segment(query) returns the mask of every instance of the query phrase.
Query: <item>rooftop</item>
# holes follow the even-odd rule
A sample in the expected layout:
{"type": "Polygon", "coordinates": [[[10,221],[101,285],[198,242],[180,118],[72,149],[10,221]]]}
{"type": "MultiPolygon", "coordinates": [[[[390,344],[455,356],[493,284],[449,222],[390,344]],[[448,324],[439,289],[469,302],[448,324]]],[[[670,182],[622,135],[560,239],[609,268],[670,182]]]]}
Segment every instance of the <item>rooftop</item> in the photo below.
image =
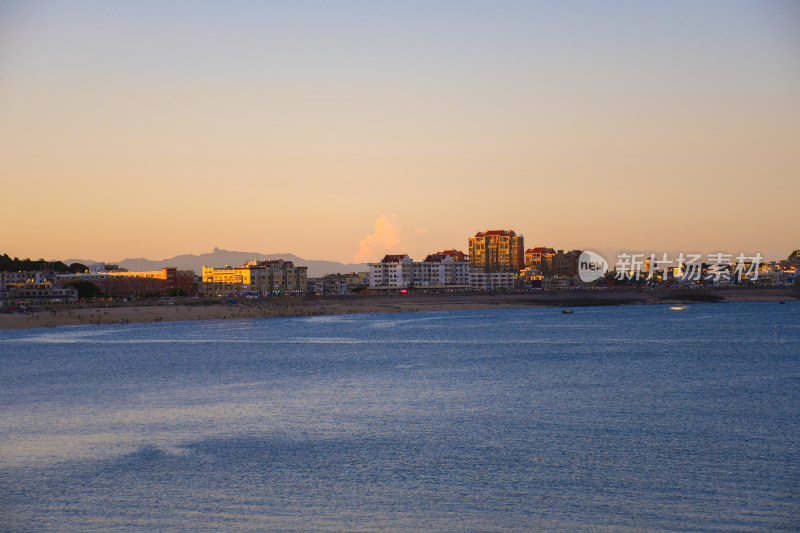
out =
{"type": "Polygon", "coordinates": [[[555,250],[551,248],[547,247],[534,247],[536,248],[526,250],[526,254],[531,253],[537,254],[546,253],[555,253],[555,250]]]}
{"type": "Polygon", "coordinates": [[[513,230],[490,230],[485,232],[478,232],[474,237],[497,236],[517,236],[513,230]]]}
{"type": "Polygon", "coordinates": [[[403,261],[404,259],[408,257],[407,253],[402,255],[386,255],[381,261],[381,263],[399,263],[403,261]]]}

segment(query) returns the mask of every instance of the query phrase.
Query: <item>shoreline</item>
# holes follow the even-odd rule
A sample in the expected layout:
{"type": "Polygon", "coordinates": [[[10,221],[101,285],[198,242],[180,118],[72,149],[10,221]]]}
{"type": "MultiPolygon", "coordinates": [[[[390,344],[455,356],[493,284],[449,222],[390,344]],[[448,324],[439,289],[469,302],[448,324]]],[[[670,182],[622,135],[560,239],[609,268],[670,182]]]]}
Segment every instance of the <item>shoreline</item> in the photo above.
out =
{"type": "Polygon", "coordinates": [[[0,313],[0,330],[43,328],[76,325],[109,325],[171,321],[219,320],[376,313],[467,310],[501,308],[560,307],[748,302],[800,301],[800,289],[788,287],[783,288],[734,288],[698,290],[666,289],[565,290],[546,292],[482,294],[422,294],[318,296],[277,297],[250,301],[245,300],[237,304],[188,299],[180,301],[69,305],[38,309],[28,313],[0,313]]]}

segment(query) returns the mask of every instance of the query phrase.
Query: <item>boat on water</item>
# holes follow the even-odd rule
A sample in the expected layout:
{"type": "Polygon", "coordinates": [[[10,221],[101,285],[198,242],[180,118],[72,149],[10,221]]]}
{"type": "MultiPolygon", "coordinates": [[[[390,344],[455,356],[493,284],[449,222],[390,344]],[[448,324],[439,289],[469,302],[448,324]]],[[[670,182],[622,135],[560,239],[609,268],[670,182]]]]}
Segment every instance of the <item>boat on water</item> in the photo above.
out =
{"type": "Polygon", "coordinates": [[[575,313],[571,310],[567,309],[563,309],[562,312],[562,314],[572,314],[575,313]]]}

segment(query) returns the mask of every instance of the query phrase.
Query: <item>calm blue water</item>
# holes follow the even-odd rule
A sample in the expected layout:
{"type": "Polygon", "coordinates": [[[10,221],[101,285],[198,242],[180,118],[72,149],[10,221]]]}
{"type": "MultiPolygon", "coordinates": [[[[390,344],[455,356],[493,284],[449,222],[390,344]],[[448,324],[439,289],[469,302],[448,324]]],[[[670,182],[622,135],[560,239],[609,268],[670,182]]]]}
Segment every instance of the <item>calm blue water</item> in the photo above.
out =
{"type": "Polygon", "coordinates": [[[787,531],[800,529],[800,303],[694,304],[679,312],[662,305],[580,309],[568,316],[555,309],[498,310],[82,327],[0,332],[0,531],[238,531],[787,531]]]}

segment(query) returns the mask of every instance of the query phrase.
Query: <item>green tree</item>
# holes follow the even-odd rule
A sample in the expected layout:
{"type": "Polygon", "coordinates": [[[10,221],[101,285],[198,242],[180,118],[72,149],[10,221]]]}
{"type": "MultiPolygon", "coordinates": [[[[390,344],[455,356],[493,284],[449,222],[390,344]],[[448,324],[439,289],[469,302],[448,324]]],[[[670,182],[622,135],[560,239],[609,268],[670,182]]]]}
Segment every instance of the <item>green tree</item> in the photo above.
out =
{"type": "Polygon", "coordinates": [[[10,258],[7,253],[0,257],[0,271],[20,271],[24,272],[37,271],[45,271],[66,272],[70,269],[61,261],[48,261],[44,259],[40,259],[35,261],[28,258],[22,260],[16,257],[10,258]]]}
{"type": "Polygon", "coordinates": [[[67,284],[68,287],[72,287],[78,290],[78,296],[83,299],[88,298],[99,298],[104,296],[101,290],[94,284],[88,281],[75,281],[67,284]]]}
{"type": "Polygon", "coordinates": [[[83,273],[87,271],[88,271],[88,267],[86,265],[79,263],[73,263],[69,265],[68,269],[70,273],[83,273]]]}

